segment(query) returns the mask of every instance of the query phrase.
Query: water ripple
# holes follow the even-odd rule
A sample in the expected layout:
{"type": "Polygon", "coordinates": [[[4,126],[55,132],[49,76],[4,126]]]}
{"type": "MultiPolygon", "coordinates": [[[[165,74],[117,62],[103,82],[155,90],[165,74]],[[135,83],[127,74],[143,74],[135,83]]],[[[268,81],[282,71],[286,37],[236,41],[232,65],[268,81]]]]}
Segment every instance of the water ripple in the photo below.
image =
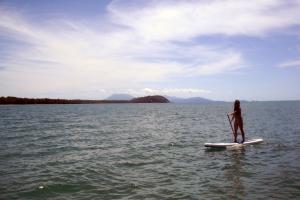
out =
{"type": "Polygon", "coordinates": [[[203,143],[216,141],[225,142],[233,139],[226,115],[232,108],[232,104],[204,105],[158,104],[86,105],[70,105],[0,106],[0,199],[192,199],[295,199],[300,196],[300,179],[297,175],[300,171],[300,102],[257,102],[242,104],[247,138],[262,137],[266,141],[262,144],[243,148],[219,149],[205,149],[203,143]]]}

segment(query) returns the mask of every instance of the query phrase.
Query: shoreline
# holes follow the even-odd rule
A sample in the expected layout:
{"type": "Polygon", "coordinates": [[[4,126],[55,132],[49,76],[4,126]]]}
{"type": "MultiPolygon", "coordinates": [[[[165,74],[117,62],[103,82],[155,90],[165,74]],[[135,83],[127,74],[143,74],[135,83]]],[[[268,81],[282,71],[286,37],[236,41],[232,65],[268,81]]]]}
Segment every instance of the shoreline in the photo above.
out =
{"type": "Polygon", "coordinates": [[[157,95],[155,96],[149,96],[134,98],[130,100],[92,100],[72,99],[65,99],[37,98],[30,98],[10,97],[0,97],[0,105],[26,105],[47,104],[110,104],[139,103],[170,103],[170,101],[166,98],[162,96],[157,95]]]}

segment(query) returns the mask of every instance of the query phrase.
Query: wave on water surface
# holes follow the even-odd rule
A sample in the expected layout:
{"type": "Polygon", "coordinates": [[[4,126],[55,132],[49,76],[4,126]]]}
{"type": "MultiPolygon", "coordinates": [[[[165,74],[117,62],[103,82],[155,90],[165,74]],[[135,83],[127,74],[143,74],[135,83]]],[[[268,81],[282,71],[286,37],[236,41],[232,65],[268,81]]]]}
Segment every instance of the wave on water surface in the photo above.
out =
{"type": "Polygon", "coordinates": [[[300,196],[300,179],[298,175],[300,171],[300,102],[260,102],[242,103],[243,114],[247,139],[264,138],[264,144],[221,150],[205,149],[204,142],[231,142],[232,135],[226,114],[232,110],[232,104],[224,103],[207,105],[177,104],[159,104],[85,105],[46,105],[0,106],[0,174],[0,199],[161,199],[260,199],[264,198],[295,199],[300,196]]]}

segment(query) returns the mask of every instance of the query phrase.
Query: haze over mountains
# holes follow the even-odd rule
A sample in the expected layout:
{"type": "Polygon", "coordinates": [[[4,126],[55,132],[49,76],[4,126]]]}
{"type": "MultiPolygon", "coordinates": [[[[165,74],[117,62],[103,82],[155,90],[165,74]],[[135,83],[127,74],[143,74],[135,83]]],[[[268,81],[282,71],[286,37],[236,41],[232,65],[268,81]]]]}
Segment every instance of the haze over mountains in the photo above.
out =
{"type": "Polygon", "coordinates": [[[178,103],[212,103],[216,101],[213,100],[200,97],[183,98],[169,96],[166,97],[171,101],[169,102],[178,103]]]}
{"type": "Polygon", "coordinates": [[[117,93],[119,94],[113,94],[106,98],[106,100],[130,100],[136,97],[133,96],[128,94],[121,93],[117,93]]]}

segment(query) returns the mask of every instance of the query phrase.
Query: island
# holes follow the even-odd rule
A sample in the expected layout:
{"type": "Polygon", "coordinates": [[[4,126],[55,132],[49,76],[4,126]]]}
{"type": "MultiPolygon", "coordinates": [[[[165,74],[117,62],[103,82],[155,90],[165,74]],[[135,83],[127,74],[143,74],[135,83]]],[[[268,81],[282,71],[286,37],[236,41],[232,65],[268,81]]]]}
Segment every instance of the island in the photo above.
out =
{"type": "Polygon", "coordinates": [[[11,96],[5,97],[0,97],[0,104],[98,104],[119,103],[169,103],[170,101],[166,98],[162,96],[158,95],[153,95],[155,96],[149,96],[134,98],[130,100],[92,100],[72,99],[60,99],[40,98],[29,98],[9,97],[11,96]]]}
{"type": "Polygon", "coordinates": [[[166,98],[162,96],[157,95],[155,96],[148,96],[136,98],[131,99],[130,102],[131,103],[170,103],[170,101],[166,98]]]}

